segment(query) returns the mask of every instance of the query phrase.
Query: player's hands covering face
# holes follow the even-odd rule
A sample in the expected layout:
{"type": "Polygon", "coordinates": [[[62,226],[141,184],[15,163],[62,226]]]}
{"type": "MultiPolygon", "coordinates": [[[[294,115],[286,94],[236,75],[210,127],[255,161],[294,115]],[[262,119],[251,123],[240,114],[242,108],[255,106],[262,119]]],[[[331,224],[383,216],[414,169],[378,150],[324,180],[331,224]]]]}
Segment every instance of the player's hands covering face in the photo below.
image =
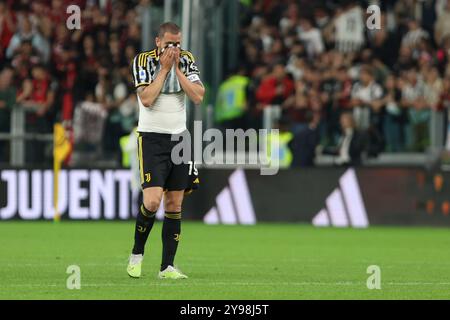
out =
{"type": "Polygon", "coordinates": [[[164,51],[161,55],[160,60],[161,68],[166,71],[170,71],[175,61],[176,51],[174,48],[169,48],[165,50],[164,51]]]}
{"type": "Polygon", "coordinates": [[[176,48],[173,48],[175,56],[174,59],[176,67],[179,67],[180,61],[181,49],[178,47],[174,47],[176,48]]]}

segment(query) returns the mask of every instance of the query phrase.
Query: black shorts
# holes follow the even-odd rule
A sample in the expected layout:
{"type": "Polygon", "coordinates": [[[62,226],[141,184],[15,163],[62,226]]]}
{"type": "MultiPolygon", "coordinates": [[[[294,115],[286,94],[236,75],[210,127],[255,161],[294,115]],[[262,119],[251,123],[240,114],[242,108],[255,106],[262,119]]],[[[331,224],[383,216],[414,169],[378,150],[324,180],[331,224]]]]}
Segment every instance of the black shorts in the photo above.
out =
{"type": "Polygon", "coordinates": [[[167,191],[185,191],[185,193],[189,193],[198,188],[199,182],[198,172],[194,160],[176,164],[171,159],[172,149],[180,142],[171,140],[172,134],[150,133],[139,133],[138,140],[138,151],[140,175],[142,189],[153,187],[160,187],[167,191]]]}

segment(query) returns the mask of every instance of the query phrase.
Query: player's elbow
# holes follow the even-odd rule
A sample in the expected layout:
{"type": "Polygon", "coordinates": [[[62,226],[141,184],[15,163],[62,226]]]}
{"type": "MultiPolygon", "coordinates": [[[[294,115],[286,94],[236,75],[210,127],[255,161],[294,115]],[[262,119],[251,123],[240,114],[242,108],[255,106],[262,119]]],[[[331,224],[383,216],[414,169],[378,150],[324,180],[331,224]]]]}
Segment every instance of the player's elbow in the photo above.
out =
{"type": "Polygon", "coordinates": [[[200,105],[203,101],[203,96],[197,96],[193,99],[193,103],[196,105],[200,105]]]}
{"type": "Polygon", "coordinates": [[[153,103],[154,101],[155,100],[150,97],[146,96],[140,96],[140,98],[141,102],[144,107],[150,107],[153,103]]]}
{"type": "Polygon", "coordinates": [[[193,100],[194,104],[198,105],[202,103],[204,98],[205,92],[205,88],[203,87],[201,87],[196,95],[193,100]]]}
{"type": "Polygon", "coordinates": [[[203,101],[203,96],[198,96],[200,97],[196,97],[194,100],[194,104],[201,104],[203,101]]]}
{"type": "Polygon", "coordinates": [[[150,94],[147,93],[149,92],[144,92],[144,87],[139,87],[137,90],[137,94],[140,101],[144,107],[148,107],[152,105],[153,101],[150,94]]]}

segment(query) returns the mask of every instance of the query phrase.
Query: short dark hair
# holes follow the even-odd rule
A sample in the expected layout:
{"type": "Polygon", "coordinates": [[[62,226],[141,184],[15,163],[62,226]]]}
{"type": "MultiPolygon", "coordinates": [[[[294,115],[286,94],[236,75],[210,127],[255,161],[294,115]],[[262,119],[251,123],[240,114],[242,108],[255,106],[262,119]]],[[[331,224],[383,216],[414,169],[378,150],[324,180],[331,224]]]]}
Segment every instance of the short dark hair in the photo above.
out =
{"type": "Polygon", "coordinates": [[[176,24],[171,22],[168,22],[161,24],[158,31],[158,37],[161,38],[163,37],[166,32],[168,32],[172,34],[177,34],[181,32],[181,28],[176,24]]]}

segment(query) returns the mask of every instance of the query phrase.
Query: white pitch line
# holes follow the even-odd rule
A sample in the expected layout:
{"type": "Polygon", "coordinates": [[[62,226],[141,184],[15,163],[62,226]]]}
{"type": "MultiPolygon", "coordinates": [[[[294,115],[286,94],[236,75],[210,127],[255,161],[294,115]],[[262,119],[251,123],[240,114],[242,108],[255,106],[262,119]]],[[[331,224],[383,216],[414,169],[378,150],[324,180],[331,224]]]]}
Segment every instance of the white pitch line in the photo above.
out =
{"type": "MultiPolygon", "coordinates": [[[[22,264],[20,263],[8,263],[4,264],[0,263],[0,267],[20,268],[21,267],[65,267],[71,264],[67,262],[61,263],[34,263],[33,264],[27,263],[22,264]]],[[[81,268],[86,267],[98,267],[102,266],[102,267],[106,266],[119,267],[126,267],[129,261],[122,263],[107,263],[109,262],[101,263],[85,263],[77,264],[76,262],[72,263],[79,265],[81,268]]],[[[199,266],[204,267],[212,267],[223,268],[223,264],[213,263],[183,263],[182,265],[185,267],[195,267],[199,266]]],[[[246,264],[240,263],[242,264],[227,264],[227,268],[235,268],[254,267],[254,264],[248,263],[250,264],[246,264]]],[[[277,268],[277,266],[267,266],[268,270],[269,269],[277,268]]],[[[308,265],[308,267],[322,266],[319,264],[315,265],[308,265]]]]}
{"type": "MultiPolygon", "coordinates": [[[[82,287],[135,287],[158,286],[231,286],[229,285],[238,286],[316,286],[360,286],[365,288],[365,282],[284,282],[214,282],[204,281],[200,283],[198,282],[192,282],[188,281],[174,283],[164,282],[147,282],[140,284],[132,283],[134,284],[95,283],[81,284],[82,287]]],[[[396,287],[394,286],[450,286],[450,282],[388,282],[381,285],[396,287]]],[[[6,288],[8,287],[12,288],[17,287],[64,287],[64,284],[8,284],[6,285],[0,285],[0,287],[6,288]]]]}
{"type": "MultiPolygon", "coordinates": [[[[82,268],[87,268],[102,267],[106,266],[120,268],[125,268],[128,262],[120,263],[111,263],[107,262],[103,263],[84,263],[80,264],[75,262],[71,263],[67,262],[57,262],[55,263],[32,263],[8,263],[4,264],[0,263],[0,267],[7,268],[36,268],[49,267],[66,268],[68,265],[73,264],[79,265],[82,268]]],[[[193,268],[199,267],[216,268],[222,269],[224,265],[213,263],[183,263],[182,265],[186,270],[186,267],[193,268]]],[[[239,269],[251,267],[254,267],[254,264],[249,264],[241,263],[239,264],[227,264],[227,268],[232,269],[239,269]]],[[[298,270],[306,270],[310,268],[321,267],[324,265],[322,264],[308,264],[308,265],[299,266],[298,270]]],[[[280,268],[277,266],[269,266],[265,265],[267,266],[261,271],[267,270],[272,271],[276,268],[280,268]]],[[[396,269],[400,268],[400,266],[385,266],[381,269],[396,269]]],[[[434,269],[441,264],[433,264],[434,269]]],[[[443,268],[447,268],[446,264],[442,264],[443,268]]],[[[361,268],[353,267],[354,270],[358,270],[361,268]]],[[[427,267],[425,266],[418,266],[421,267],[427,267]]]]}

